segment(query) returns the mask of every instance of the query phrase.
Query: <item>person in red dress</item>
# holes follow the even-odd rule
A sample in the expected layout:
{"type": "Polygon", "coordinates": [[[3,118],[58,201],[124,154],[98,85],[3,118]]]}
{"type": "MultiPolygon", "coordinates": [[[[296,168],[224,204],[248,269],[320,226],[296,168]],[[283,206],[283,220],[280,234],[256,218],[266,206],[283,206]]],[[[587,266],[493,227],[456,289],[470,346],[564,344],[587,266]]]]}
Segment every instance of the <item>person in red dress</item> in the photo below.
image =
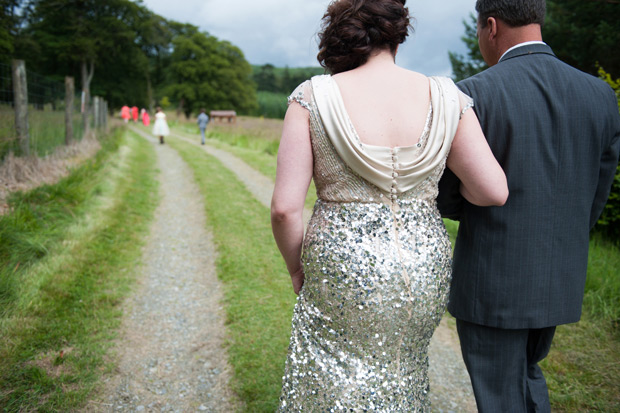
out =
{"type": "Polygon", "coordinates": [[[131,116],[130,115],[130,108],[126,105],[121,108],[121,118],[125,121],[123,122],[127,123],[131,116]]]}

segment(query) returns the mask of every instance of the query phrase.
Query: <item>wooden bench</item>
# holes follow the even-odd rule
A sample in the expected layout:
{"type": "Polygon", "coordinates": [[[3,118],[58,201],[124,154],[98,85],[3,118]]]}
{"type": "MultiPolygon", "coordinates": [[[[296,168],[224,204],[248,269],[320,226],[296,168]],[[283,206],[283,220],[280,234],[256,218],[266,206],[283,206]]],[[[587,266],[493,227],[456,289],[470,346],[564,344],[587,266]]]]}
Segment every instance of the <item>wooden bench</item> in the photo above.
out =
{"type": "Polygon", "coordinates": [[[224,121],[222,120],[228,119],[229,124],[230,122],[235,123],[236,121],[236,111],[232,110],[212,110],[209,114],[211,120],[215,121],[219,119],[219,120],[224,121]]]}

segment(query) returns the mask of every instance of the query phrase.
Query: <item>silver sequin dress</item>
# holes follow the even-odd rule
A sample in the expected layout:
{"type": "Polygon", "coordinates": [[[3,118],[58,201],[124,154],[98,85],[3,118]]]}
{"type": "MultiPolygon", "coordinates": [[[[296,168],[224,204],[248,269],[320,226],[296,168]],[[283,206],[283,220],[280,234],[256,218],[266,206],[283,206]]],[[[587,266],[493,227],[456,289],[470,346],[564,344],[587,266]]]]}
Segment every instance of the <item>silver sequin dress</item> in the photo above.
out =
{"type": "MultiPolygon", "coordinates": [[[[445,311],[451,276],[451,246],[442,220],[436,206],[437,186],[445,166],[445,155],[418,185],[403,193],[382,190],[355,173],[340,157],[327,134],[316,104],[311,82],[307,81],[296,89],[288,100],[297,102],[309,111],[314,167],[313,177],[318,197],[304,240],[302,257],[305,281],[294,310],[291,337],[279,408],[281,412],[318,412],[351,411],[409,412],[430,410],[427,349],[431,338],[445,311]]],[[[431,105],[424,131],[416,146],[400,148],[367,147],[390,160],[397,171],[401,156],[414,157],[422,154],[428,142],[435,111],[431,105]]]]}

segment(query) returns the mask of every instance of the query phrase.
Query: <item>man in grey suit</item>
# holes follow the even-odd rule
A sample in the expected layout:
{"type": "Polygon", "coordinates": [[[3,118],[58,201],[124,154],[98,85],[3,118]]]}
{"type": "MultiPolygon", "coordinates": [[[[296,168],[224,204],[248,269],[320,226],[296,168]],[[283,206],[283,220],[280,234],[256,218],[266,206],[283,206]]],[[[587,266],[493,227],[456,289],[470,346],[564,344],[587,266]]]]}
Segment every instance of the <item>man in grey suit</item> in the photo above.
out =
{"type": "Polygon", "coordinates": [[[603,210],[617,166],[620,147],[620,118],[615,94],[604,82],[567,65],[555,57],[550,47],[542,42],[541,29],[545,13],[545,0],[477,0],[479,49],[490,68],[457,84],[463,91],[474,98],[476,113],[492,150],[507,175],[510,196],[504,207],[476,207],[458,196],[458,179],[447,170],[440,184],[439,207],[443,216],[461,220],[453,260],[453,279],[448,309],[456,319],[464,359],[471,378],[478,408],[482,412],[503,412],[550,411],[547,385],[538,363],[547,355],[557,325],[576,322],[580,319],[588,258],[589,232],[603,210]]]}

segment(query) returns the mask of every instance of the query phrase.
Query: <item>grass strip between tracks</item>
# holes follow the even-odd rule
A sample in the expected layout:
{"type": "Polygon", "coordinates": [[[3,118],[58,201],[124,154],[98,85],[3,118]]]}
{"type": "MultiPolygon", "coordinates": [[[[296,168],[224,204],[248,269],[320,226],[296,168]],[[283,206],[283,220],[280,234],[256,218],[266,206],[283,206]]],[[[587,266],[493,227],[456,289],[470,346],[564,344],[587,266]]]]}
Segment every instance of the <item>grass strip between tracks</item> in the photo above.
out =
{"type": "Polygon", "coordinates": [[[229,338],[228,355],[234,371],[233,387],[245,404],[247,412],[274,412],[277,407],[289,338],[292,313],[295,300],[288,274],[273,239],[270,227],[269,210],[252,197],[241,182],[216,159],[195,146],[178,139],[168,139],[193,170],[196,181],[204,197],[207,220],[218,250],[217,267],[218,276],[224,285],[227,330],[229,338]]]}

